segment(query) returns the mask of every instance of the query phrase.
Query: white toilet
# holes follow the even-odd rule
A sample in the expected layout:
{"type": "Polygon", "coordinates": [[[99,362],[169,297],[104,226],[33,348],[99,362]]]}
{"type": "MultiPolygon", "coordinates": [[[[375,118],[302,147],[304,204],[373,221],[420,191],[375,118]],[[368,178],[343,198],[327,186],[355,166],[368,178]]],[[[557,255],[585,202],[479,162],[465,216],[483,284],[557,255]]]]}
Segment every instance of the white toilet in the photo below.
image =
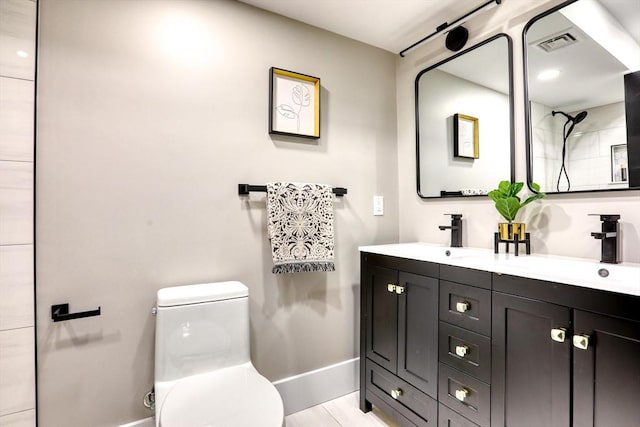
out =
{"type": "Polygon", "coordinates": [[[249,337],[248,288],[240,282],[232,281],[165,288],[158,291],[155,344],[155,401],[156,427],[284,427],[283,400],[274,386],[256,371],[250,360],[249,337]]]}

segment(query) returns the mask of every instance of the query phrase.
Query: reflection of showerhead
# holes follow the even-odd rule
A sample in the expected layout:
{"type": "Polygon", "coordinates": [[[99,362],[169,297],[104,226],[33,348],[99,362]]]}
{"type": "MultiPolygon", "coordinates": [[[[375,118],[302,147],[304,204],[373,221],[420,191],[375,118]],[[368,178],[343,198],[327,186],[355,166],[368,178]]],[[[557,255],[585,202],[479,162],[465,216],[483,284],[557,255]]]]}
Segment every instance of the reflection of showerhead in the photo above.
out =
{"type": "Polygon", "coordinates": [[[579,123],[585,119],[587,115],[587,113],[586,111],[582,111],[575,116],[574,122],[575,124],[579,123]]]}
{"type": "Polygon", "coordinates": [[[561,191],[559,185],[563,170],[566,177],[568,185],[567,191],[569,191],[571,186],[568,174],[565,167],[565,163],[566,149],[567,141],[576,124],[580,123],[585,119],[587,115],[587,111],[580,112],[574,117],[564,112],[560,111],[552,111],[552,116],[555,116],[556,114],[560,114],[567,118],[563,128],[563,136],[562,159],[562,164],[560,170],[556,187],[557,191],[561,191]],[[569,126],[567,130],[568,124],[569,126]]]}
{"type": "Polygon", "coordinates": [[[587,111],[583,111],[579,113],[574,117],[568,114],[561,111],[552,111],[552,115],[555,116],[556,114],[560,114],[566,117],[568,121],[574,122],[572,123],[575,124],[579,123],[585,119],[587,115],[587,111]]]}

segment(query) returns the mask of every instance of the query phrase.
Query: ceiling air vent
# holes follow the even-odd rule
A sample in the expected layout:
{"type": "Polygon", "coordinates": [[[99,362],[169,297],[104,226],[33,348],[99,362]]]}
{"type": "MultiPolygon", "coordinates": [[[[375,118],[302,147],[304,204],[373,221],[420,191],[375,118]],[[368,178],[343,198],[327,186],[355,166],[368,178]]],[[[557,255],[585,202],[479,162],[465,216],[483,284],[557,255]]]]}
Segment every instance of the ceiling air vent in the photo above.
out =
{"type": "Polygon", "coordinates": [[[552,52],[557,50],[574,44],[578,42],[578,39],[574,35],[569,32],[564,32],[559,34],[556,34],[551,37],[535,43],[536,46],[546,52],[552,52]]]}

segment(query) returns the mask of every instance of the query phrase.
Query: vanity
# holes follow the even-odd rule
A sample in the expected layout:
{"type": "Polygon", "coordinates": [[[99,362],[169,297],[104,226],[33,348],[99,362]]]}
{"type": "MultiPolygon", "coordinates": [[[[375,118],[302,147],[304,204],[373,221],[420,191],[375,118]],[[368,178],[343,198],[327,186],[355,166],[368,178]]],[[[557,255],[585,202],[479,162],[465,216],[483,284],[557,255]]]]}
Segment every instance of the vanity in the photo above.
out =
{"type": "Polygon", "coordinates": [[[365,412],[376,406],[402,426],[459,426],[463,427],[546,426],[577,426],[630,427],[640,425],[640,405],[636,393],[640,378],[640,264],[611,265],[582,259],[547,256],[514,256],[481,249],[445,247],[419,243],[361,247],[361,329],[360,408],[365,412]]]}

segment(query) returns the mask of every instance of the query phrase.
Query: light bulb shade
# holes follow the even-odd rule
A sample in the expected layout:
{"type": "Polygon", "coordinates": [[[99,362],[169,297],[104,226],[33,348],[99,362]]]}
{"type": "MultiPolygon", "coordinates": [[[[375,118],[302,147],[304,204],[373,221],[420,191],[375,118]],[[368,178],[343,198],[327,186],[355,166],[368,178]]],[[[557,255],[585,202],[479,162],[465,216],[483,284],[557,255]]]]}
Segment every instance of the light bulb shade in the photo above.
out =
{"type": "Polygon", "coordinates": [[[448,32],[446,39],[445,46],[450,50],[456,52],[462,49],[465,45],[468,39],[469,34],[467,29],[463,26],[459,26],[448,32]]]}

